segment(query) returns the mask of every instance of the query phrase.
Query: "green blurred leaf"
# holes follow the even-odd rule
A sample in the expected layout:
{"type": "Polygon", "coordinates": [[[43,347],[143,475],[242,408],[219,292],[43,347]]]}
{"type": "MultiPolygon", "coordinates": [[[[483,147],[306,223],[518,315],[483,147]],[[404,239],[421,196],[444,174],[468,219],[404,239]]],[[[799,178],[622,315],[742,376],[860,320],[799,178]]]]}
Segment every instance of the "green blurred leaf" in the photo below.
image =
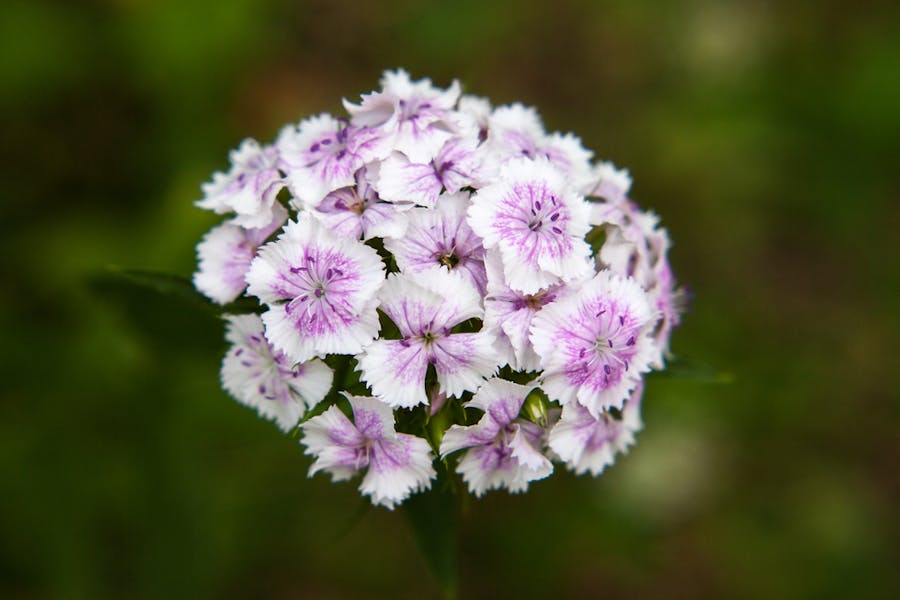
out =
{"type": "Polygon", "coordinates": [[[107,303],[111,309],[123,315],[132,326],[143,335],[146,340],[167,351],[188,352],[203,348],[207,351],[216,351],[223,342],[222,325],[219,316],[222,309],[211,303],[193,289],[189,281],[179,276],[148,272],[109,268],[104,271],[88,276],[86,283],[93,295],[107,303]]]}
{"type": "Polygon", "coordinates": [[[117,278],[135,285],[153,290],[162,294],[178,296],[205,304],[211,304],[194,287],[191,281],[186,277],[172,274],[150,271],[127,269],[112,265],[107,267],[105,275],[111,278],[117,278]]]}
{"type": "Polygon", "coordinates": [[[674,356],[667,360],[665,370],[656,372],[655,376],[676,379],[691,380],[700,382],[726,384],[733,382],[733,375],[726,371],[721,371],[710,365],[700,360],[694,358],[681,356],[674,356]]]}

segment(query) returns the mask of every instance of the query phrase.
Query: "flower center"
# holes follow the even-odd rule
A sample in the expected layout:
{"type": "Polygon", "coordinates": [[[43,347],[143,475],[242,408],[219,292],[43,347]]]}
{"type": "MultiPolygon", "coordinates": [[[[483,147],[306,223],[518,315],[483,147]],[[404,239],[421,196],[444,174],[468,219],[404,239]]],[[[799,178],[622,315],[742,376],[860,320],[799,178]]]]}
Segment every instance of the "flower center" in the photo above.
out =
{"type": "Polygon", "coordinates": [[[452,269],[457,266],[460,262],[460,258],[452,253],[446,253],[439,256],[438,259],[439,264],[448,268],[448,269],[452,269]]]}
{"type": "Polygon", "coordinates": [[[347,209],[357,215],[362,215],[366,208],[366,203],[364,199],[359,196],[358,192],[355,189],[353,192],[353,197],[350,204],[347,207],[347,209]]]}

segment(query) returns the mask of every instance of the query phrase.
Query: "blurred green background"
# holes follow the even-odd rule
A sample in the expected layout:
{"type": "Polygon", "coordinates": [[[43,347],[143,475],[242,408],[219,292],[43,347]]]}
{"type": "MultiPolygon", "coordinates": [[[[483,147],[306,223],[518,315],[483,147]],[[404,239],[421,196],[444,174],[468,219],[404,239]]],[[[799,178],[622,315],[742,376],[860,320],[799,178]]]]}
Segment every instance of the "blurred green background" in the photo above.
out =
{"type": "Polygon", "coordinates": [[[900,20],[896,2],[577,1],[354,2],[338,0],[96,0],[87,2],[7,0],[0,5],[0,172],[1,176],[0,347],[0,596],[25,598],[346,597],[421,598],[439,594],[401,514],[372,509],[354,524],[361,501],[354,486],[305,477],[309,463],[297,443],[228,398],[218,387],[223,327],[195,302],[120,285],[102,275],[108,264],[190,275],[195,243],[217,220],[192,206],[200,187],[245,135],[268,142],[283,123],[325,110],[376,87],[382,69],[402,66],[443,86],[457,76],[471,93],[539,106],[549,130],[575,131],[598,156],[632,169],[635,199],[660,213],[675,243],[671,261],[695,298],[672,349],[732,374],[731,385],[653,376],[645,397],[645,428],[632,452],[597,480],[560,473],[519,497],[496,492],[469,507],[463,519],[462,588],[464,597],[751,598],[810,597],[886,598],[899,596],[900,412],[900,291],[900,20]]]}

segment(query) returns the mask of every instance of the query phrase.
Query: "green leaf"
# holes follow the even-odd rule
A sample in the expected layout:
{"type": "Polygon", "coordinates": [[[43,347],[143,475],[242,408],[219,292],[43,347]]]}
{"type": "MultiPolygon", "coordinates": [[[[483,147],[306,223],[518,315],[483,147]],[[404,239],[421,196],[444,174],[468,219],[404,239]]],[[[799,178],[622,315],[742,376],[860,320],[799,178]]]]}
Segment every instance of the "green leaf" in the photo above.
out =
{"type": "Polygon", "coordinates": [[[204,304],[211,304],[206,298],[195,289],[190,279],[183,276],[165,273],[141,270],[125,269],[111,264],[103,274],[99,275],[98,279],[106,277],[130,283],[136,286],[146,288],[161,294],[177,296],[204,304]]]}
{"type": "Polygon", "coordinates": [[[446,598],[457,598],[459,589],[459,569],[458,565],[459,547],[459,514],[456,497],[452,492],[452,486],[445,467],[438,462],[438,477],[431,490],[412,496],[402,507],[402,511],[411,527],[417,543],[436,582],[446,598]]]}
{"type": "Polygon", "coordinates": [[[179,298],[206,308],[212,314],[244,314],[262,311],[260,305],[255,299],[247,297],[241,297],[230,303],[223,306],[216,305],[196,290],[191,280],[187,277],[173,274],[137,269],[127,269],[112,265],[107,267],[105,271],[91,277],[93,285],[102,287],[111,284],[126,284],[152,291],[158,294],[175,298],[179,298]]]}

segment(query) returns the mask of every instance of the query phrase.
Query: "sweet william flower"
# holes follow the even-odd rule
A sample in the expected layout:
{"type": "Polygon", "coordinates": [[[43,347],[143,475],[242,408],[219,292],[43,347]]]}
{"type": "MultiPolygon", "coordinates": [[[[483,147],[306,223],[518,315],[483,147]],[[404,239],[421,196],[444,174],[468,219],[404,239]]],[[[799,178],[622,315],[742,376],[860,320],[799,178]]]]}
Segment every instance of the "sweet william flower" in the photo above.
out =
{"type": "Polygon", "coordinates": [[[207,233],[197,247],[198,268],[193,277],[194,286],[203,294],[218,304],[226,304],[238,298],[247,286],[245,277],[259,246],[263,244],[269,236],[279,230],[287,219],[287,212],[281,205],[275,205],[273,222],[260,229],[248,229],[231,222],[227,222],[216,227],[207,233]]]}
{"type": "Polygon", "coordinates": [[[536,110],[517,103],[497,108],[488,119],[487,141],[491,150],[488,162],[499,168],[507,161],[514,158],[547,159],[558,169],[564,173],[572,184],[577,187],[587,183],[592,180],[591,159],[593,153],[585,149],[578,138],[572,134],[554,133],[548,136],[536,110]]]}
{"type": "Polygon", "coordinates": [[[266,335],[275,347],[297,363],[331,353],[353,354],[358,352],[375,338],[379,329],[376,295],[384,280],[384,266],[376,251],[359,241],[337,237],[309,215],[304,215],[297,221],[289,223],[279,238],[261,248],[247,275],[248,291],[262,300],[269,307],[262,317],[266,330],[266,335]]]}
{"type": "Polygon", "coordinates": [[[393,255],[401,271],[405,273],[418,273],[438,267],[462,274],[470,281],[479,293],[483,293],[486,285],[484,258],[485,252],[481,239],[472,230],[467,221],[466,212],[469,205],[469,194],[465,192],[441,195],[435,209],[415,208],[406,213],[408,227],[403,237],[385,240],[385,246],[393,255]]]}
{"type": "Polygon", "coordinates": [[[492,337],[484,331],[453,333],[453,328],[466,321],[483,315],[478,293],[462,275],[437,268],[415,274],[391,274],[382,288],[380,308],[399,329],[402,339],[379,339],[370,344],[358,358],[362,379],[370,385],[375,396],[392,406],[411,407],[428,402],[424,383],[428,366],[434,366],[440,391],[449,396],[458,396],[467,391],[475,391],[484,376],[492,375],[497,366],[492,337]]]}
{"type": "Polygon", "coordinates": [[[595,417],[586,407],[574,402],[563,407],[561,418],[552,428],[549,435],[548,444],[555,454],[566,463],[567,467],[579,475],[589,472],[594,476],[600,475],[606,467],[612,465],[617,454],[626,452],[635,440],[635,435],[642,427],[640,412],[640,405],[643,392],[643,383],[638,383],[623,407],[618,418],[606,410],[595,417]]]}
{"type": "Polygon", "coordinates": [[[363,96],[359,105],[344,101],[344,105],[354,124],[379,130],[386,138],[391,140],[395,149],[401,152],[414,163],[429,163],[438,151],[452,136],[458,126],[452,110],[460,95],[460,84],[455,79],[447,90],[434,87],[429,79],[413,81],[404,69],[395,71],[386,71],[382,79],[382,90],[363,96]]]}
{"type": "Polygon", "coordinates": [[[633,279],[626,279],[603,270],[571,295],[547,305],[534,317],[530,338],[536,353],[540,356],[542,369],[541,386],[551,399],[559,401],[563,405],[577,401],[595,415],[610,407],[619,408],[647,371],[654,352],[654,346],[648,334],[657,319],[646,293],[633,279]]]}
{"type": "Polygon", "coordinates": [[[506,278],[512,288],[523,293],[531,294],[555,284],[572,281],[582,277],[592,269],[589,259],[590,248],[583,238],[588,230],[589,205],[569,188],[565,176],[546,160],[515,159],[505,164],[500,173],[499,180],[480,189],[473,195],[468,214],[468,221],[473,230],[483,238],[485,248],[497,248],[500,253],[506,278]]]}
{"type": "Polygon", "coordinates": [[[327,195],[311,213],[331,231],[339,236],[367,240],[377,237],[393,238],[402,236],[406,228],[406,219],[403,213],[404,209],[394,204],[383,201],[369,182],[367,168],[362,168],[355,175],[356,185],[341,188],[327,195]]]}
{"type": "Polygon", "coordinates": [[[279,165],[287,174],[288,185],[295,198],[294,204],[299,208],[315,208],[329,192],[354,184],[354,174],[371,161],[383,158],[390,150],[381,132],[368,128],[351,126],[346,118],[339,118],[323,113],[282,129],[276,142],[279,153],[279,165]]]}
{"type": "Polygon", "coordinates": [[[540,357],[535,353],[529,338],[531,325],[534,317],[542,307],[562,296],[566,291],[566,285],[553,285],[532,294],[525,294],[510,287],[505,278],[500,257],[496,251],[489,251],[485,257],[487,280],[487,292],[484,299],[485,314],[484,325],[486,330],[493,332],[498,341],[498,352],[507,347],[505,362],[518,371],[540,371],[540,357]]]}
{"type": "Polygon", "coordinates": [[[330,473],[334,481],[346,480],[365,469],[365,473],[359,491],[370,498],[373,504],[392,509],[413,493],[429,489],[436,473],[432,465],[433,457],[429,445],[424,439],[395,431],[393,409],[375,398],[345,395],[352,409],[353,421],[349,420],[337,406],[332,406],[323,413],[300,425],[303,435],[302,441],[307,454],[316,457],[308,475],[323,471],[330,473]]]}
{"type": "Polygon", "coordinates": [[[211,182],[202,185],[204,198],[196,202],[196,206],[221,214],[234,213],[232,220],[235,225],[252,229],[264,228],[275,220],[280,207],[277,203],[277,196],[285,186],[285,182],[277,167],[278,153],[276,148],[260,146],[258,142],[248,138],[243,141],[238,149],[231,152],[230,156],[231,168],[227,173],[215,173],[211,182]]]}
{"type": "MultiPolygon", "coordinates": [[[[517,103],[495,109],[487,99],[462,94],[456,80],[444,89],[400,70],[385,72],[380,88],[354,104],[345,101],[346,116],[321,114],[283,128],[273,146],[247,140],[232,154],[230,171],[214,175],[198,205],[226,218],[199,243],[195,287],[216,303],[228,304],[243,293],[260,301],[260,315],[227,316],[229,349],[222,366],[223,388],[287,431],[315,404],[316,415],[301,426],[307,451],[316,458],[310,473],[326,471],[338,480],[362,474],[361,491],[377,504],[393,508],[417,490],[428,489],[434,476],[432,450],[440,449],[444,463],[477,497],[498,487],[517,493],[552,472],[554,460],[579,473],[598,474],[634,442],[646,373],[665,366],[672,329],[680,322],[684,293],[678,288],[668,259],[669,237],[658,218],[630,199],[631,175],[608,162],[597,162],[575,135],[546,131],[537,110],[517,103]]],[[[229,311],[243,310],[245,303],[233,303],[229,311]]],[[[448,482],[440,491],[463,489],[448,482]]]]}
{"type": "MultiPolygon", "coordinates": [[[[663,369],[668,352],[671,329],[680,323],[680,315],[683,310],[685,292],[677,287],[667,255],[671,243],[667,231],[659,225],[659,217],[651,212],[642,211],[629,199],[617,205],[615,223],[606,226],[606,241],[597,256],[596,261],[599,267],[634,279],[646,290],[657,313],[657,321],[651,336],[655,345],[655,354],[650,363],[655,368],[663,369]]],[[[610,210],[608,203],[602,203],[606,210],[610,210]]]]}
{"type": "Polygon", "coordinates": [[[226,340],[232,344],[223,361],[221,375],[223,387],[239,402],[257,410],[260,416],[274,421],[281,430],[287,431],[294,427],[306,411],[324,399],[332,385],[333,373],[331,368],[317,358],[296,365],[281,352],[274,350],[265,338],[263,324],[256,314],[226,316],[226,340]]]}
{"type": "Polygon", "coordinates": [[[457,469],[473,494],[480,497],[488,490],[504,487],[513,493],[524,492],[531,481],[542,479],[550,475],[553,469],[551,462],[542,452],[544,431],[534,423],[518,417],[527,396],[535,388],[493,377],[484,383],[465,406],[483,411],[483,415],[476,425],[468,426],[453,425],[445,433],[441,443],[440,452],[444,457],[457,451],[467,449],[459,462],[457,469]]]}

